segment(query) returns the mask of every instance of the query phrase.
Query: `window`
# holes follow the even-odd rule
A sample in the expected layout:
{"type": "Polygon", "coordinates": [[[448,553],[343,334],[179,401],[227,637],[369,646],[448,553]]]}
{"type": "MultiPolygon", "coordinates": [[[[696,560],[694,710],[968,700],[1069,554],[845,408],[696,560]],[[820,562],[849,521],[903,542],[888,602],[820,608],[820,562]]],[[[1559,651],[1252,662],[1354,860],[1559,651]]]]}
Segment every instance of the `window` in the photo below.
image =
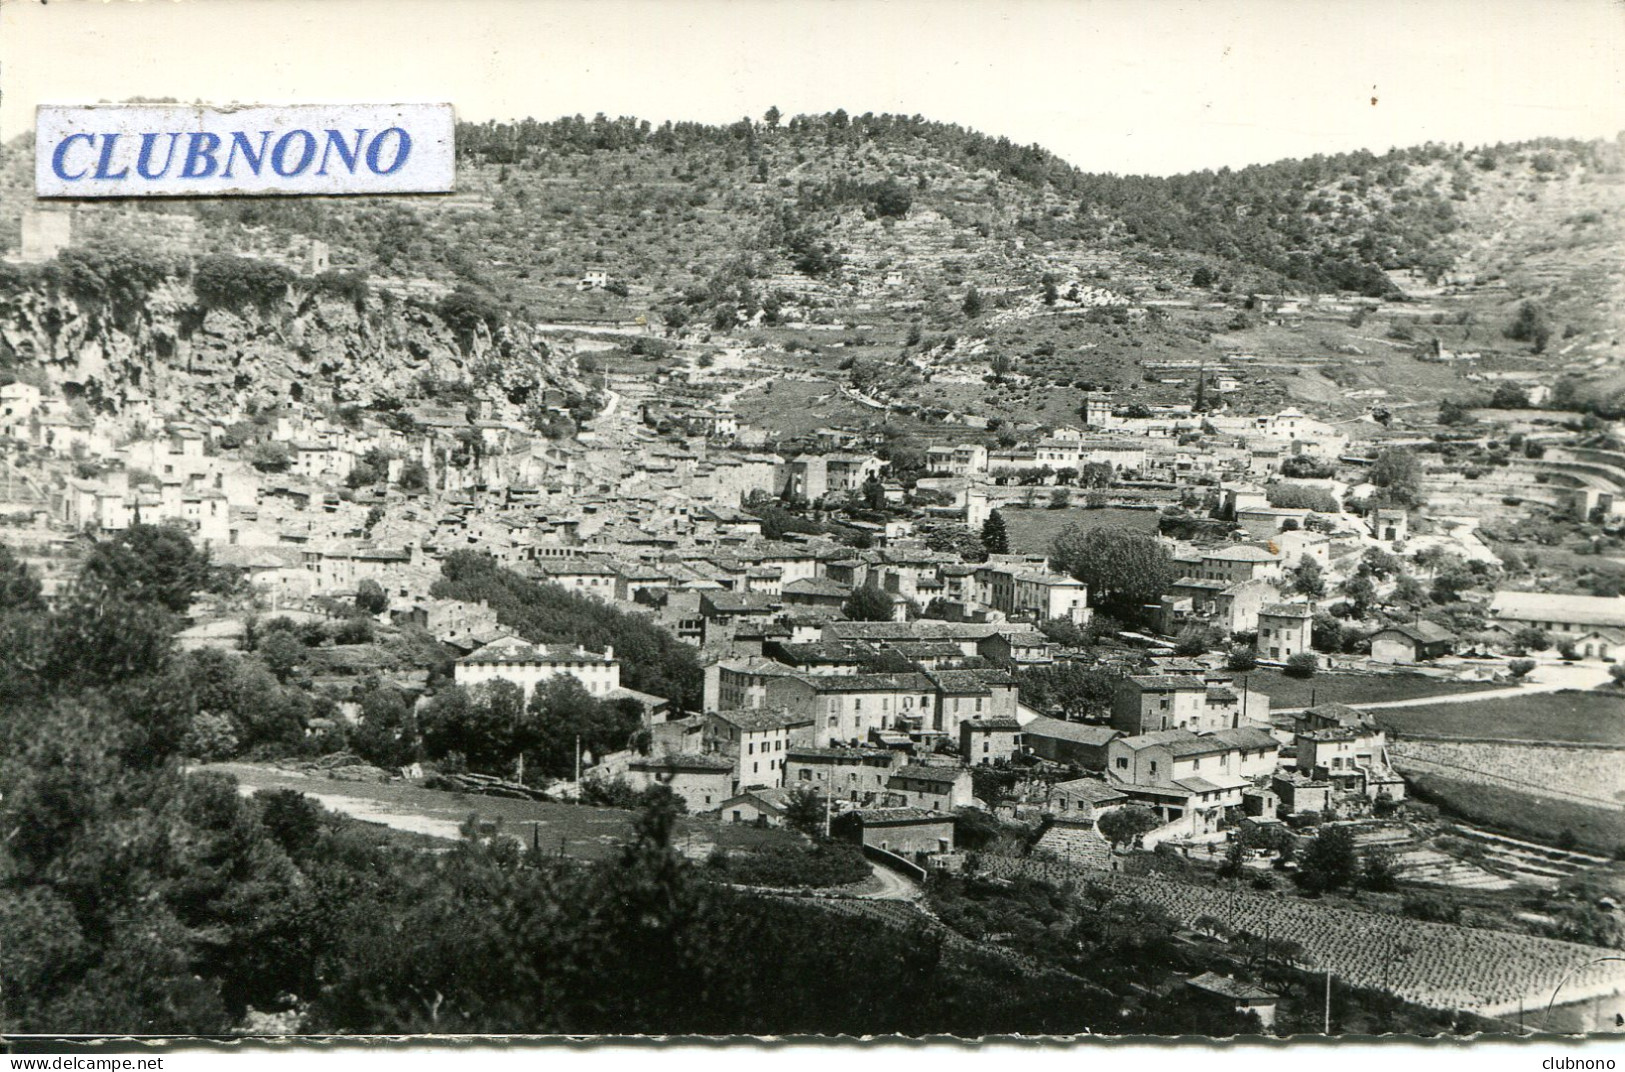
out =
{"type": "Polygon", "coordinates": [[[1116,757],[1116,765],[1117,769],[1127,769],[1128,765],[1128,760],[1124,757],[1116,757]]]}
{"type": "Polygon", "coordinates": [[[759,772],[759,763],[752,763],[752,774],[759,772]]]}
{"type": "Polygon", "coordinates": [[[1199,770],[1201,761],[1199,757],[1194,759],[1193,758],[1192,770],[1199,770]]]}
{"type": "Polygon", "coordinates": [[[803,768],[798,771],[798,777],[800,781],[811,781],[811,770],[803,768]]]}
{"type": "Polygon", "coordinates": [[[861,712],[863,708],[863,701],[861,697],[854,699],[853,708],[855,712],[861,712]]]}

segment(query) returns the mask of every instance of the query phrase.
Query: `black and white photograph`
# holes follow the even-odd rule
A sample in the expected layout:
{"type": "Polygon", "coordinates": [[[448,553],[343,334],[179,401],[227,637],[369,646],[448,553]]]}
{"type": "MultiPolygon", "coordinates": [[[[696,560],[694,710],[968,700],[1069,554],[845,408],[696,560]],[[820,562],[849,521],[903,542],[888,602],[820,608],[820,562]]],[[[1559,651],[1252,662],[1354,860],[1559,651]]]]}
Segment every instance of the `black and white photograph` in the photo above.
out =
{"type": "Polygon", "coordinates": [[[1005,1037],[1239,1040],[1286,1062],[1328,1036],[1530,1040],[1625,1056],[1625,956],[1625,7],[1618,3],[1018,0],[466,0],[10,0],[0,7],[0,1041],[347,1037],[1005,1037]]]}

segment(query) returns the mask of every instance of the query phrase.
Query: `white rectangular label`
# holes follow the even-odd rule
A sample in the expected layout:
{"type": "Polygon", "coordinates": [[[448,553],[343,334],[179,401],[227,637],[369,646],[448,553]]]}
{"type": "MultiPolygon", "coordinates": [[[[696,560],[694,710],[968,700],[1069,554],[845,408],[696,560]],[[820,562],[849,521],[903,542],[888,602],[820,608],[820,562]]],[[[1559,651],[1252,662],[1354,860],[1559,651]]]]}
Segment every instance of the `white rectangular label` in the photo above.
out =
{"type": "Polygon", "coordinates": [[[36,134],[36,188],[38,196],[78,198],[164,196],[313,195],[449,192],[454,188],[454,116],[451,104],[314,104],[212,107],[144,105],[38,106],[36,134]]]}

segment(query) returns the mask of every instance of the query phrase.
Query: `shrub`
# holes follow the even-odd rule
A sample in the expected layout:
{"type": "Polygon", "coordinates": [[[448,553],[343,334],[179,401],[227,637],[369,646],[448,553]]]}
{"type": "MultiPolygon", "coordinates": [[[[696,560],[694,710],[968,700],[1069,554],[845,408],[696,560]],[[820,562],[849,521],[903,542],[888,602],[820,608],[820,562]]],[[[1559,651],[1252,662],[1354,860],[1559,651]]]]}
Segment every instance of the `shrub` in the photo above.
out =
{"type": "Polygon", "coordinates": [[[828,841],[809,846],[776,846],[748,853],[710,858],[709,869],[718,877],[735,884],[778,888],[843,886],[862,881],[872,872],[860,850],[854,845],[837,841],[828,841]]]}
{"type": "Polygon", "coordinates": [[[354,617],[340,623],[332,630],[335,643],[343,645],[350,645],[371,643],[374,638],[374,630],[372,621],[364,617],[354,617]]]}
{"type": "Polygon", "coordinates": [[[291,452],[285,444],[278,442],[263,442],[254,444],[246,453],[246,460],[255,468],[263,472],[285,472],[292,462],[291,452]]]}
{"type": "Polygon", "coordinates": [[[1515,651],[1528,652],[1544,650],[1550,647],[1552,642],[1549,634],[1531,626],[1525,626],[1517,630],[1511,638],[1511,643],[1515,651]]]}
{"type": "Polygon", "coordinates": [[[357,462],[345,478],[346,486],[352,490],[370,486],[378,483],[382,476],[377,470],[365,462],[357,462]]]}
{"type": "Polygon", "coordinates": [[[1267,498],[1272,507],[1287,509],[1307,509],[1327,513],[1336,513],[1338,509],[1335,499],[1327,489],[1306,485],[1279,482],[1269,485],[1266,490],[1267,498]]]}
{"type": "MultiPolygon", "coordinates": [[[[1534,659],[1520,658],[1509,661],[1508,670],[1513,676],[1521,679],[1533,670],[1537,665],[1534,659]]],[[[1624,672],[1625,667],[1616,667],[1624,672]]]]}
{"type": "Polygon", "coordinates": [[[403,465],[399,479],[399,485],[403,490],[418,491],[425,490],[428,485],[428,471],[421,461],[414,459],[408,461],[403,465]]]}
{"type": "Polygon", "coordinates": [[[365,578],[358,582],[355,603],[359,610],[370,615],[378,615],[388,608],[388,596],[380,584],[371,578],[365,578]]]}
{"type": "Polygon", "coordinates": [[[1306,679],[1313,676],[1318,666],[1318,660],[1312,652],[1301,652],[1292,656],[1286,661],[1285,672],[1288,676],[1306,679]]]}
{"type": "Polygon", "coordinates": [[[459,287],[436,303],[434,311],[454,333],[465,348],[469,346],[481,325],[493,333],[503,322],[503,311],[493,298],[482,292],[466,287],[459,287]]]}
{"type": "Polygon", "coordinates": [[[317,275],[313,281],[313,288],[316,293],[332,297],[349,302],[359,311],[364,308],[370,293],[368,278],[364,272],[356,271],[332,270],[317,275]]]}
{"type": "Polygon", "coordinates": [[[1157,828],[1161,823],[1152,809],[1139,805],[1130,805],[1108,811],[1098,819],[1097,828],[1114,846],[1132,845],[1140,836],[1157,828]]]}

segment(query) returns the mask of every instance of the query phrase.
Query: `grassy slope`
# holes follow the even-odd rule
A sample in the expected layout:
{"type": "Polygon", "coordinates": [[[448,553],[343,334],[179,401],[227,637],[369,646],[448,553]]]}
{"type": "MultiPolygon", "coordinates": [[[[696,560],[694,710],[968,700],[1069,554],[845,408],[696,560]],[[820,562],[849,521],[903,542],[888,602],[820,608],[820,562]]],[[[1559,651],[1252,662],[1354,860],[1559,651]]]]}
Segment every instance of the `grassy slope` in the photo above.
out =
{"type": "Polygon", "coordinates": [[[1380,723],[1392,729],[1430,735],[1497,738],[1514,740],[1601,743],[1625,746],[1625,696],[1592,692],[1563,692],[1453,704],[1428,705],[1372,712],[1380,723]]]}
{"type": "MultiPolygon", "coordinates": [[[[1359,327],[1335,319],[1273,325],[1254,312],[1233,323],[1249,290],[1269,287],[1250,267],[1172,248],[1160,237],[1137,244],[1108,220],[1087,221],[1106,201],[999,170],[939,130],[875,141],[827,138],[816,130],[760,136],[754,143],[700,144],[669,154],[646,144],[592,152],[563,150],[508,166],[459,161],[457,197],[448,199],[305,199],[297,204],[236,206],[273,230],[320,234],[334,246],[335,264],[357,265],[377,275],[418,276],[490,289],[531,315],[632,317],[659,307],[748,253],[762,292],[774,274],[792,272],[782,247],[763,234],[780,205],[837,178],[926,180],[914,190],[914,207],[902,220],[868,220],[854,203],[807,209],[803,220],[847,259],[847,277],[818,284],[815,302],[831,321],[867,324],[875,360],[892,361],[908,324],[922,323],[927,337],[951,335],[1009,355],[1032,382],[997,392],[975,384],[924,384],[904,389],[904,398],[1010,418],[1055,422],[1075,417],[1081,382],[1112,386],[1146,402],[1189,400],[1190,386],[1144,383],[1140,363],[1242,350],[1287,366],[1328,357],[1340,364],[1339,387],[1316,370],[1260,374],[1236,398],[1245,408],[1279,406],[1290,396],[1334,412],[1355,412],[1363,403],[1344,397],[1344,388],[1381,387],[1403,398],[1436,398],[1462,389],[1453,370],[1414,361],[1410,342],[1396,348],[1382,341],[1396,319],[1413,319],[1415,307],[1386,306],[1359,327]],[[1034,307],[1044,272],[1138,297],[1224,303],[1224,309],[1175,309],[1163,323],[1090,323],[1077,306],[1034,307]],[[1010,305],[972,322],[959,313],[959,298],[971,283],[1010,305]],[[576,290],[580,272],[602,266],[633,289],[627,297],[576,290]],[[1192,265],[1217,263],[1225,288],[1192,288],[1192,265]],[[891,267],[904,270],[905,286],[879,296],[862,291],[891,267]]],[[[1429,300],[1442,310],[1414,325],[1415,340],[1438,336],[1450,348],[1487,351],[1487,367],[1547,365],[1499,332],[1522,295],[1547,302],[1557,329],[1575,324],[1572,359],[1612,338],[1606,295],[1623,285],[1603,273],[1625,222],[1625,186],[1613,175],[1566,169],[1536,174],[1526,148],[1506,147],[1493,171],[1477,170],[1465,158],[1401,166],[1394,181],[1375,172],[1319,177],[1316,192],[1332,203],[1303,218],[1311,235],[1360,235],[1373,217],[1418,219],[1413,206],[1449,203],[1468,226],[1452,239],[1483,278],[1504,277],[1510,289],[1429,300]]],[[[18,150],[0,165],[0,242],[8,240],[29,197],[29,153],[18,150]]],[[[240,236],[218,208],[166,205],[138,210],[207,214],[210,244],[231,249],[240,236]]],[[[1265,168],[1247,180],[1279,193],[1285,180],[1265,168]]]]}
{"type": "Polygon", "coordinates": [[[1448,813],[1482,826],[1548,844],[1556,844],[1565,833],[1572,834],[1578,846],[1608,854],[1625,848],[1625,813],[1568,802],[1538,797],[1495,786],[1458,781],[1429,773],[1411,773],[1406,776],[1414,796],[1437,804],[1448,813]]]}

